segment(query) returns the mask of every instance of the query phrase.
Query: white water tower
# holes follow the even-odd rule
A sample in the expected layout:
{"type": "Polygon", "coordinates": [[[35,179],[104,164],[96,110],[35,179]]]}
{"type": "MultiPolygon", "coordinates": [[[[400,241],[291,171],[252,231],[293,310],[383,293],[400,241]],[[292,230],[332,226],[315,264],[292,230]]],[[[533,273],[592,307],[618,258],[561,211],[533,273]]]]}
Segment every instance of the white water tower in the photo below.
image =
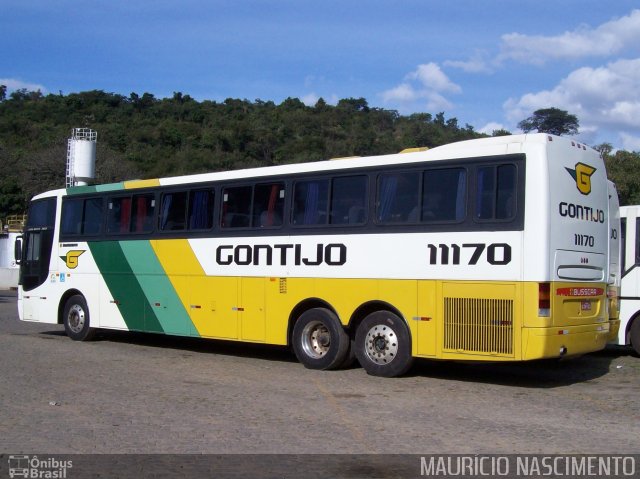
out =
{"type": "Polygon", "coordinates": [[[71,137],[68,141],[66,176],[66,187],[87,185],[89,181],[95,179],[95,171],[97,132],[88,128],[73,128],[71,137]]]}

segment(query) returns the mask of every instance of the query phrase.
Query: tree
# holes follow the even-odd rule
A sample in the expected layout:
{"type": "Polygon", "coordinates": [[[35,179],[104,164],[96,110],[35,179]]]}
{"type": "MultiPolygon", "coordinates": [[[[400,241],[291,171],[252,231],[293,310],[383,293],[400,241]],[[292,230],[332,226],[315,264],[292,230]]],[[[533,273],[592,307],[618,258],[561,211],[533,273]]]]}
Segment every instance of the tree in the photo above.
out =
{"type": "Polygon", "coordinates": [[[608,178],[613,181],[616,185],[621,205],[634,205],[640,203],[640,153],[619,150],[614,154],[607,153],[604,157],[608,178]]]}
{"type": "Polygon", "coordinates": [[[537,109],[533,115],[518,123],[518,127],[527,134],[534,130],[540,133],[548,133],[556,135],[573,135],[578,134],[579,122],[576,116],[568,113],[567,111],[556,108],[537,109]]]}
{"type": "Polygon", "coordinates": [[[397,112],[369,106],[365,98],[345,98],[332,105],[319,98],[314,108],[307,106],[297,98],[288,98],[279,105],[269,101],[227,98],[223,103],[207,100],[201,102],[178,90],[167,98],[156,98],[152,93],[122,95],[98,90],[67,94],[47,94],[22,90],[8,92],[0,86],[0,163],[5,167],[0,170],[0,216],[23,211],[29,199],[36,193],[64,185],[66,142],[71,126],[86,126],[98,131],[97,182],[112,182],[133,178],[147,178],[286,163],[314,161],[335,157],[393,153],[412,146],[434,147],[454,141],[480,137],[469,124],[461,129],[456,118],[446,119],[444,114],[418,113],[404,117],[397,112]]]}
{"type": "Polygon", "coordinates": [[[612,144],[608,143],[603,143],[593,147],[596,151],[600,152],[603,157],[603,158],[607,159],[611,154],[613,150],[613,148],[612,144]]]}
{"type": "Polygon", "coordinates": [[[510,136],[512,133],[507,130],[503,128],[501,128],[499,129],[493,130],[491,134],[492,137],[506,136],[510,136]]]}

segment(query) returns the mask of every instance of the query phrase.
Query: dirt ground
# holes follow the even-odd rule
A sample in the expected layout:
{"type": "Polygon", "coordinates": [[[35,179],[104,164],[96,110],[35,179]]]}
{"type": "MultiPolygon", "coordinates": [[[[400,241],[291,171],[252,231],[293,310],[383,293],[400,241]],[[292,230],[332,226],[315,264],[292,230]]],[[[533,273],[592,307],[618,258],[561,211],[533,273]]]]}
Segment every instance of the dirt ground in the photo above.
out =
{"type": "Polygon", "coordinates": [[[83,453],[266,454],[554,454],[587,453],[631,454],[640,452],[640,359],[625,348],[614,347],[572,360],[503,364],[481,364],[418,361],[406,377],[388,379],[369,376],[360,368],[326,372],[306,370],[286,348],[103,331],[94,342],[75,342],[65,337],[62,326],[19,322],[13,293],[2,293],[0,303],[0,454],[25,454],[40,452],[55,454],[83,453]]]}

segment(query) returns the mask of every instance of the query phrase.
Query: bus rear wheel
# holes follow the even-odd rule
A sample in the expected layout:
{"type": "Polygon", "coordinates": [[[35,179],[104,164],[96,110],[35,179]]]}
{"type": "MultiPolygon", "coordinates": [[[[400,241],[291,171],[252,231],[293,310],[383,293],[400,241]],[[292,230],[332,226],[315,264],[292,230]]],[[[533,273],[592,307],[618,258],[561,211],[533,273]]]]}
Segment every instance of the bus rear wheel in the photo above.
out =
{"type": "Polygon", "coordinates": [[[72,339],[78,341],[87,341],[92,339],[95,334],[95,329],[90,327],[90,319],[89,310],[85,298],[81,295],[74,295],[68,299],[65,305],[63,313],[63,321],[66,334],[72,339]]]}
{"type": "Polygon", "coordinates": [[[356,332],[355,346],[357,359],[368,374],[376,376],[389,377],[399,376],[407,372],[413,363],[413,358],[411,354],[411,342],[409,330],[403,320],[393,313],[386,311],[378,311],[368,315],[359,326],[356,332]]]}
{"type": "Polygon", "coordinates": [[[292,339],[294,352],[299,361],[306,367],[310,369],[328,370],[337,368],[345,361],[350,345],[350,339],[336,315],[331,311],[325,308],[314,308],[305,312],[299,317],[294,326],[292,339]]]}

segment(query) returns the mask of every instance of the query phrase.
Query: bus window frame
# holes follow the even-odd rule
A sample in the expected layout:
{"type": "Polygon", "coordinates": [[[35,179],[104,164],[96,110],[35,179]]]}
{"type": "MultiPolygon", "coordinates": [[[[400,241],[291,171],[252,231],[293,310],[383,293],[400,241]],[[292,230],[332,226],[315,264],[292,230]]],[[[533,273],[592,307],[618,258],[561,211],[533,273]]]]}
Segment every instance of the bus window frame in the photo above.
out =
{"type": "Polygon", "coordinates": [[[132,237],[140,238],[146,236],[152,236],[158,232],[157,226],[158,216],[158,207],[159,189],[146,188],[148,189],[143,189],[126,191],[129,194],[114,194],[106,195],[106,207],[104,210],[104,235],[109,238],[119,237],[123,238],[132,237]],[[109,231],[109,214],[111,203],[114,199],[124,199],[128,197],[131,201],[130,210],[128,216],[128,231],[109,231]],[[134,197],[147,196],[152,197],[153,204],[152,209],[153,211],[149,230],[139,231],[132,231],[134,216],[134,197]]]}

